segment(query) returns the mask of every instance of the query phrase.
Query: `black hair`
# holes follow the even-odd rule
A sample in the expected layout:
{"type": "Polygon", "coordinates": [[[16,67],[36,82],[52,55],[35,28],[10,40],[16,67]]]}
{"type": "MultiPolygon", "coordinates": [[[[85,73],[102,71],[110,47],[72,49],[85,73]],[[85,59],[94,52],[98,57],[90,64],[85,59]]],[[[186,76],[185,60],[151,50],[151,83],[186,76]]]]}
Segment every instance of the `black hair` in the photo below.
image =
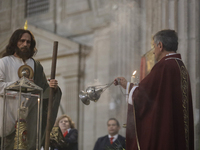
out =
{"type": "Polygon", "coordinates": [[[119,128],[120,126],[119,121],[115,118],[110,118],[107,122],[107,126],[108,124],[108,123],[110,120],[114,120],[119,128]]]}

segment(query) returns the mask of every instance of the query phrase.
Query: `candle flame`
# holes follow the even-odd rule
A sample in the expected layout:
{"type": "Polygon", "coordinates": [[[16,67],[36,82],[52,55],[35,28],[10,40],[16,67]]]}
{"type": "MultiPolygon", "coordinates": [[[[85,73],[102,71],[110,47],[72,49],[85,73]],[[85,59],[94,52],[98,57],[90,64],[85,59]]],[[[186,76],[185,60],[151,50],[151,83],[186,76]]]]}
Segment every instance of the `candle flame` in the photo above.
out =
{"type": "Polygon", "coordinates": [[[40,100],[40,98],[38,98],[38,103],[40,100]]]}
{"type": "Polygon", "coordinates": [[[135,75],[137,71],[135,70],[132,75],[134,76],[135,75]]]}

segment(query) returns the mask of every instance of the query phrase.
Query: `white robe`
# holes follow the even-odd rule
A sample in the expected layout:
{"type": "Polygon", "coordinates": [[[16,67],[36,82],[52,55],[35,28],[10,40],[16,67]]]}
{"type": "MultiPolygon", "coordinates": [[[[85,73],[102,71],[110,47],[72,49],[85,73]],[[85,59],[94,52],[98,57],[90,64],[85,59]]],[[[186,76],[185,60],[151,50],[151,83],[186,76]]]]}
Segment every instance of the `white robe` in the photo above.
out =
{"type": "MultiPolygon", "coordinates": [[[[10,56],[7,56],[0,59],[0,101],[0,137],[2,137],[2,132],[3,114],[3,100],[4,88],[5,88],[18,80],[19,80],[18,74],[18,70],[21,66],[25,64],[22,59],[18,58],[13,55],[10,56]]],[[[8,96],[10,97],[6,99],[7,110],[6,113],[7,115],[3,117],[6,117],[6,122],[4,122],[6,126],[6,130],[4,130],[4,135],[8,135],[14,131],[15,129],[15,123],[17,119],[18,100],[18,97],[13,95],[15,93],[12,93],[12,96],[8,96]]],[[[34,62],[32,59],[28,59],[26,62],[26,64],[30,66],[33,70],[34,72],[34,62]]]]}

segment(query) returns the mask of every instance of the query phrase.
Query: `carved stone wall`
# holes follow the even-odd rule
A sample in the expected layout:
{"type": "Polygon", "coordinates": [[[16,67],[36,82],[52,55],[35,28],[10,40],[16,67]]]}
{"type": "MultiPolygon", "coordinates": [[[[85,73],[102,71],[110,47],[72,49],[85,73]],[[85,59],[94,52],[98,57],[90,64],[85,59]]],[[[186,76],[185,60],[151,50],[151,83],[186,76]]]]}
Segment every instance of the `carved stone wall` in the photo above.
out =
{"type": "Polygon", "coordinates": [[[1,43],[7,40],[7,37],[9,37],[13,30],[13,28],[15,28],[19,26],[24,24],[24,16],[25,10],[24,12],[25,5],[23,1],[21,0],[16,1],[10,0],[1,0],[0,3],[0,41],[1,43]]]}

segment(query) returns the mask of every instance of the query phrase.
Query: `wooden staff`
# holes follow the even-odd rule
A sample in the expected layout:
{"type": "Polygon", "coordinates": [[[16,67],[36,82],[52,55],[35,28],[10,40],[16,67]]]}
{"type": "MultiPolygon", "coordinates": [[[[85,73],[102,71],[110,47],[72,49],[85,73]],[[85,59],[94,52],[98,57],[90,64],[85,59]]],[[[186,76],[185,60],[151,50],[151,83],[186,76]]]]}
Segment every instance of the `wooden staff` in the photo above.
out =
{"type": "MultiPolygon", "coordinates": [[[[49,150],[50,135],[51,129],[50,123],[51,117],[52,106],[54,93],[53,88],[50,88],[49,98],[48,105],[47,123],[46,130],[45,145],[45,150],[49,150]]],[[[56,41],[54,41],[53,53],[52,60],[51,76],[51,79],[55,79],[56,65],[57,58],[57,54],[58,42],[56,41]]]]}

